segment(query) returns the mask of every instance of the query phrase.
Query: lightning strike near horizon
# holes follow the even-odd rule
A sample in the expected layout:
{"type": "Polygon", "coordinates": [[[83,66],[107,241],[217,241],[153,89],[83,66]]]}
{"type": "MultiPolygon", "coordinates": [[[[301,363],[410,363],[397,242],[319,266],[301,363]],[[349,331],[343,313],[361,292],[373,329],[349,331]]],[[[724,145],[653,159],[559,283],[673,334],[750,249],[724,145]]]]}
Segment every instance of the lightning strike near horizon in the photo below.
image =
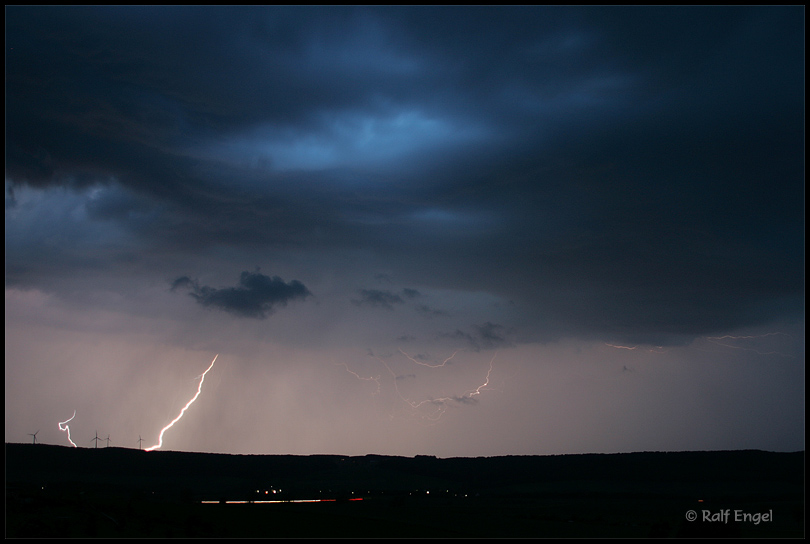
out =
{"type": "Polygon", "coordinates": [[[202,373],[196,394],[194,396],[182,409],[179,415],[161,430],[157,444],[145,449],[145,451],[152,451],[161,447],[162,447],[162,441],[165,431],[172,427],[175,423],[181,419],[185,412],[198,397],[200,395],[202,386],[206,375],[213,367],[218,355],[217,354],[208,368],[202,373]]]}
{"type": "Polygon", "coordinates": [[[67,437],[69,442],[71,443],[73,447],[78,447],[71,439],[69,426],[67,425],[76,415],[75,409],[73,416],[67,420],[63,422],[58,422],[59,430],[67,433],[67,437]]]}

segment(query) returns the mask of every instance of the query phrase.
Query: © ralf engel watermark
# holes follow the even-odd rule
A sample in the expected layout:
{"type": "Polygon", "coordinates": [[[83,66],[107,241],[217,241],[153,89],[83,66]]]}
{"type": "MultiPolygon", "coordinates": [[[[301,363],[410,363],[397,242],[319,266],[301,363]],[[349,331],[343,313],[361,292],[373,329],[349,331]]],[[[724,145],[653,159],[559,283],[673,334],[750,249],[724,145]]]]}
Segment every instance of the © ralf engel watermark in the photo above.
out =
{"type": "Polygon", "coordinates": [[[765,523],[773,521],[773,513],[771,508],[766,512],[746,512],[742,510],[737,510],[726,509],[713,512],[709,510],[701,510],[700,514],[694,510],[688,510],[686,513],[686,519],[691,522],[699,519],[704,522],[710,522],[727,523],[730,521],[758,524],[763,522],[765,523]]]}

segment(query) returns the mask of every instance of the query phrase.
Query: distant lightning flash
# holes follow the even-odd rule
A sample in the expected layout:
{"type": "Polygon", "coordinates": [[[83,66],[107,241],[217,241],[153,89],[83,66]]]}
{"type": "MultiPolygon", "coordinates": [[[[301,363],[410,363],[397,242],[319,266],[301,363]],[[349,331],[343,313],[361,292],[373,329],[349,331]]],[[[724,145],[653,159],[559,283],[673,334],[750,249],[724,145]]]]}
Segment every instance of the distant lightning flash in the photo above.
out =
{"type": "Polygon", "coordinates": [[[430,419],[437,420],[443,415],[446,410],[446,405],[451,401],[459,403],[463,403],[478,402],[472,397],[479,395],[482,389],[486,388],[489,384],[490,376],[493,370],[494,362],[497,355],[497,351],[493,356],[489,365],[489,369],[486,375],[484,383],[474,389],[469,390],[459,396],[445,397],[434,399],[431,402],[441,408],[430,419]]]}
{"type": "Polygon", "coordinates": [[[440,364],[432,365],[427,363],[421,362],[415,359],[406,353],[401,349],[397,350],[410,360],[416,364],[433,368],[437,368],[442,367],[455,357],[455,356],[460,350],[459,348],[455,351],[440,364]]]}
{"type": "Polygon", "coordinates": [[[360,380],[365,381],[372,381],[376,383],[377,389],[374,394],[379,393],[381,388],[380,380],[380,376],[374,377],[363,377],[358,374],[350,369],[346,363],[334,363],[339,366],[341,365],[345,367],[346,371],[350,373],[360,380]]]}
{"type": "Polygon", "coordinates": [[[495,358],[496,358],[498,353],[496,352],[490,361],[489,369],[486,375],[484,383],[476,388],[472,390],[467,391],[462,397],[470,398],[475,395],[479,395],[482,389],[483,389],[489,385],[490,376],[493,370],[495,358]]]}
{"type": "Polygon", "coordinates": [[[619,349],[633,350],[637,349],[638,346],[628,346],[616,345],[608,343],[606,343],[607,346],[619,349]]]}
{"type": "Polygon", "coordinates": [[[59,430],[67,432],[67,437],[69,442],[71,443],[73,447],[78,447],[71,439],[69,426],[67,425],[76,415],[75,409],[73,416],[67,420],[63,422],[58,422],[59,430]]]}
{"type": "MultiPolygon", "coordinates": [[[[633,350],[637,349],[639,347],[638,345],[634,346],[630,346],[616,345],[608,343],[605,343],[607,346],[618,349],[633,350]]],[[[663,346],[656,346],[647,350],[652,353],[665,353],[663,346]]]]}
{"type": "Polygon", "coordinates": [[[179,415],[160,431],[159,439],[157,444],[151,447],[145,449],[145,451],[152,451],[161,447],[162,447],[162,441],[165,431],[172,427],[175,423],[181,419],[185,412],[190,406],[197,399],[201,392],[201,388],[205,378],[205,376],[213,367],[218,355],[217,354],[208,368],[200,377],[200,382],[196,393],[192,399],[183,407],[179,415]]]}
{"type": "Polygon", "coordinates": [[[789,334],[781,332],[772,332],[759,335],[742,335],[738,336],[732,335],[728,335],[713,337],[706,337],[706,340],[721,346],[730,348],[753,352],[759,355],[775,355],[794,359],[793,355],[784,353],[777,351],[762,351],[749,347],[727,343],[726,340],[737,341],[754,340],[772,336],[783,336],[790,337],[789,334]]]}
{"type": "MultiPolygon", "coordinates": [[[[382,363],[394,379],[394,388],[399,398],[415,410],[419,410],[426,406],[435,406],[434,410],[427,414],[423,414],[423,418],[434,422],[438,421],[445,413],[451,401],[458,403],[472,403],[477,401],[473,397],[479,395],[489,384],[490,376],[494,367],[494,363],[497,353],[491,359],[484,383],[474,389],[468,390],[461,395],[455,396],[447,396],[427,399],[420,401],[414,401],[409,399],[402,394],[397,384],[397,375],[391,368],[383,358],[373,355],[375,359],[382,363]]],[[[442,366],[455,356],[459,349],[439,365],[429,365],[415,360],[400,349],[402,354],[413,362],[420,365],[435,368],[442,366]]]]}

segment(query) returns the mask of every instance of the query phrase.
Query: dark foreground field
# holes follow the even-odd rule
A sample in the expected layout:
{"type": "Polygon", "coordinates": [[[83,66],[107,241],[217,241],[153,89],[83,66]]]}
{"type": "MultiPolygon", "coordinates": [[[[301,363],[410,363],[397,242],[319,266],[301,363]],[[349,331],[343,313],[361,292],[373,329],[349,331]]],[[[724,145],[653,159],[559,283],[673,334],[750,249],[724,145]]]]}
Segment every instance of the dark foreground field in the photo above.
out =
{"type": "Polygon", "coordinates": [[[227,455],[109,448],[93,449],[31,444],[6,444],[6,537],[536,537],[804,537],[804,452],[778,453],[757,451],[671,452],[440,459],[429,457],[408,458],[372,455],[356,457],[332,455],[294,456],[227,455]],[[690,509],[698,518],[689,522],[690,509]]]}

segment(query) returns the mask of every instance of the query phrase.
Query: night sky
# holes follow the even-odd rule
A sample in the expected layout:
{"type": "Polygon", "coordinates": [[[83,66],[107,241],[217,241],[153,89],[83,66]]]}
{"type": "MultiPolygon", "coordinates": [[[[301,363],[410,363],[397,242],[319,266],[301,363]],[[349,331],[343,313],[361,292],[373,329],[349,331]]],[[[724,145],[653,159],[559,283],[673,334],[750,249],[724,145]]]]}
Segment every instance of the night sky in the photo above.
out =
{"type": "Polygon", "coordinates": [[[148,447],[200,388],[200,396],[164,436],[162,449],[227,453],[474,456],[678,450],[758,449],[784,451],[804,450],[804,183],[805,7],[6,7],[5,326],[5,439],[71,445],[57,423],[68,419],[73,442],[91,448],[96,433],[113,447],[148,447]]]}

